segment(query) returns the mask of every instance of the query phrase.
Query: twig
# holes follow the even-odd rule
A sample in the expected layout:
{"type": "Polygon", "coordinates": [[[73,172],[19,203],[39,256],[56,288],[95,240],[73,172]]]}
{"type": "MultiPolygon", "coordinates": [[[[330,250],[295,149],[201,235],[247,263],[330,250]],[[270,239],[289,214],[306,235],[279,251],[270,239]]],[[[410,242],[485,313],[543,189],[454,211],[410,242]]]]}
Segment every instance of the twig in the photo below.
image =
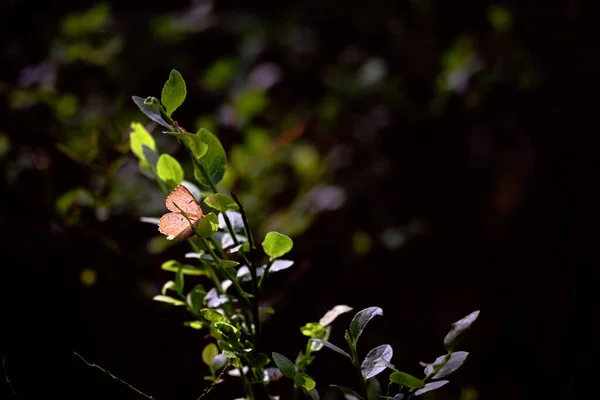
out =
{"type": "Polygon", "coordinates": [[[5,355],[3,355],[2,358],[2,364],[4,372],[5,377],[5,381],[10,388],[12,390],[13,394],[17,395],[17,393],[12,384],[8,376],[8,373],[6,368],[5,359],[5,355]]]}
{"type": "MultiPolygon", "coordinates": [[[[197,400],[201,399],[211,391],[216,385],[220,383],[221,378],[224,374],[231,366],[231,364],[228,365],[224,367],[222,371],[217,377],[203,392],[198,398],[197,400]]],[[[243,371],[240,372],[243,373],[243,371]]]]}
{"type": "Polygon", "coordinates": [[[119,378],[107,370],[98,365],[88,362],[84,357],[77,353],[78,352],[73,351],[74,355],[78,357],[85,363],[89,366],[95,368],[96,368],[108,375],[112,378],[127,386],[139,394],[149,399],[154,400],[154,397],[148,395],[144,393],[130,384],[119,378]]]}

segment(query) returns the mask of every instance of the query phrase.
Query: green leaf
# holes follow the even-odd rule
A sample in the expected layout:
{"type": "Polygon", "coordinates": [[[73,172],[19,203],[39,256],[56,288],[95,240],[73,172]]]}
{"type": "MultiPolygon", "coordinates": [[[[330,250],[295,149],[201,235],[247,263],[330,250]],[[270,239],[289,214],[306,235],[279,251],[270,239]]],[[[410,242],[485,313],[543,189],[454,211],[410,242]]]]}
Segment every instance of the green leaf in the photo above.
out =
{"type": "Polygon", "coordinates": [[[346,400],[363,400],[362,396],[361,396],[357,393],[351,389],[342,386],[334,385],[330,385],[331,387],[335,387],[342,391],[346,400]]]}
{"type": "Polygon", "coordinates": [[[175,260],[168,260],[161,265],[161,269],[172,272],[177,272],[180,268],[183,274],[190,275],[194,275],[198,276],[203,275],[209,275],[205,270],[194,267],[186,264],[182,264],[175,260]]]}
{"type": "Polygon", "coordinates": [[[353,308],[346,305],[337,305],[330,310],[320,319],[319,323],[325,326],[327,326],[331,324],[338,316],[344,313],[346,313],[352,310],[353,310],[353,308]]]}
{"type": "Polygon", "coordinates": [[[216,311],[211,309],[206,308],[200,310],[200,314],[207,320],[212,323],[221,322],[228,322],[228,321],[227,317],[216,311]]]}
{"type": "Polygon", "coordinates": [[[157,98],[151,97],[147,97],[146,99],[136,96],[132,96],[133,100],[140,110],[149,118],[155,122],[163,126],[172,129],[171,125],[163,118],[162,114],[164,110],[157,98]]]}
{"type": "Polygon", "coordinates": [[[183,103],[186,97],[186,85],[182,75],[178,71],[173,69],[171,72],[168,80],[163,87],[161,98],[161,102],[166,110],[166,114],[169,116],[183,103]]]}
{"type": "Polygon", "coordinates": [[[325,326],[319,323],[313,323],[311,322],[300,328],[302,334],[309,337],[313,338],[324,339],[326,334],[326,331],[325,326]]]}
{"type": "Polygon", "coordinates": [[[227,338],[229,343],[232,344],[239,343],[240,334],[239,330],[232,325],[227,322],[214,322],[215,327],[223,336],[227,338]]]}
{"type": "Polygon", "coordinates": [[[184,176],[184,172],[181,166],[177,160],[171,156],[167,154],[162,154],[159,159],[157,165],[157,172],[159,177],[168,185],[173,188],[177,187],[183,180],[184,176]]]}
{"type": "Polygon", "coordinates": [[[153,297],[153,300],[170,304],[177,306],[180,306],[185,305],[185,302],[176,299],[169,296],[161,295],[157,295],[153,297]]]}
{"type": "Polygon", "coordinates": [[[393,348],[389,345],[380,345],[369,352],[363,361],[361,365],[361,372],[364,378],[368,379],[373,377],[385,370],[393,355],[393,348]]]}
{"type": "Polygon", "coordinates": [[[218,216],[212,212],[205,215],[199,222],[197,229],[200,236],[204,238],[210,237],[213,234],[218,230],[218,216]]]}
{"type": "Polygon", "coordinates": [[[421,389],[417,390],[414,395],[418,396],[427,392],[435,390],[443,386],[448,383],[450,382],[446,380],[442,380],[444,381],[439,381],[428,383],[421,389]]]}
{"type": "Polygon", "coordinates": [[[450,332],[445,336],[444,341],[444,345],[448,351],[453,351],[458,343],[460,338],[470,327],[472,323],[476,320],[479,315],[480,311],[478,310],[471,313],[465,317],[456,322],[452,324],[452,328],[450,332]]]}
{"type": "Polygon", "coordinates": [[[214,357],[218,354],[219,354],[219,350],[215,343],[208,343],[210,344],[206,345],[202,352],[202,359],[205,364],[210,367],[212,367],[212,361],[214,357]]]}
{"type": "Polygon", "coordinates": [[[200,321],[186,321],[185,323],[184,321],[184,326],[190,327],[193,329],[199,330],[202,329],[203,325],[204,324],[200,321]]]}
{"type": "Polygon", "coordinates": [[[282,256],[287,253],[292,249],[293,245],[292,239],[285,235],[281,234],[277,232],[268,232],[262,244],[262,246],[266,254],[273,260],[282,256]]]}
{"type": "Polygon", "coordinates": [[[354,343],[356,344],[365,327],[369,321],[373,318],[378,315],[383,315],[382,309],[378,307],[370,307],[360,311],[356,314],[351,322],[350,327],[350,336],[354,343]]]}
{"type": "Polygon", "coordinates": [[[210,207],[219,211],[224,212],[231,210],[235,211],[240,209],[239,208],[238,204],[230,197],[220,193],[216,193],[205,198],[204,203],[210,207]]]}
{"type": "Polygon", "coordinates": [[[457,351],[459,352],[454,352],[449,355],[440,356],[431,364],[426,367],[424,371],[426,376],[429,376],[435,373],[432,379],[439,379],[448,375],[455,371],[463,365],[469,353],[462,351],[457,351]]]}
{"type": "Polygon", "coordinates": [[[190,153],[193,159],[198,162],[208,151],[208,145],[202,141],[201,137],[197,134],[186,132],[170,131],[166,133],[176,137],[190,153]]]}
{"type": "Polygon", "coordinates": [[[279,353],[273,352],[272,355],[272,359],[283,375],[293,380],[296,373],[296,369],[294,364],[286,357],[279,353]]]}
{"type": "Polygon", "coordinates": [[[422,380],[411,375],[400,371],[395,371],[390,374],[389,380],[393,383],[413,389],[414,388],[422,388],[426,385],[422,380]]]}
{"type": "Polygon", "coordinates": [[[176,286],[175,282],[170,280],[171,281],[167,281],[163,286],[161,290],[161,294],[164,295],[166,295],[167,290],[171,290],[176,291],[176,286]]]}
{"type": "MultiPolygon", "coordinates": [[[[203,167],[207,173],[209,178],[213,185],[217,185],[222,179],[226,170],[226,155],[221,143],[217,137],[206,129],[200,129],[197,134],[202,142],[208,146],[208,149],[198,162],[203,167]]],[[[202,174],[197,165],[195,165],[194,175],[199,184],[206,187],[211,187],[210,183],[204,175],[202,174]]]]}
{"type": "Polygon", "coordinates": [[[193,313],[197,313],[200,309],[202,307],[203,301],[207,293],[202,285],[196,284],[192,290],[188,292],[186,299],[189,306],[193,313]]]}
{"type": "Polygon", "coordinates": [[[227,268],[231,268],[235,267],[239,265],[239,262],[231,260],[220,260],[219,264],[220,264],[221,267],[227,268]]]}
{"type": "Polygon", "coordinates": [[[296,373],[294,376],[294,380],[295,384],[307,392],[315,388],[316,384],[316,383],[313,378],[312,378],[308,375],[304,373],[296,373]]]}
{"type": "Polygon", "coordinates": [[[349,358],[351,360],[352,360],[351,356],[343,350],[340,348],[325,340],[319,339],[310,339],[310,340],[319,342],[320,343],[334,351],[349,358]]]}
{"type": "Polygon", "coordinates": [[[152,150],[156,152],[156,145],[154,140],[151,134],[146,130],[142,124],[136,122],[132,122],[130,126],[132,130],[130,133],[130,147],[133,154],[139,159],[141,164],[145,166],[149,166],[150,164],[147,159],[143,151],[143,145],[145,145],[152,150]]]}

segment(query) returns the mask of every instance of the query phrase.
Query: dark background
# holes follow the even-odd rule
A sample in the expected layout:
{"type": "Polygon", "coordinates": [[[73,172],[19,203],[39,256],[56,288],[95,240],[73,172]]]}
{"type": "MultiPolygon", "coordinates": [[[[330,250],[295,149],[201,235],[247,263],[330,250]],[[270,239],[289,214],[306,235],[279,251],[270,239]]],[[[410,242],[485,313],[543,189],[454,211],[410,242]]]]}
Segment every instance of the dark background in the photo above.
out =
{"type": "MultiPolygon", "coordinates": [[[[98,218],[93,208],[75,204],[77,218],[69,220],[54,207],[61,194],[78,187],[89,188],[102,197],[113,181],[98,186],[96,181],[114,160],[129,154],[114,149],[127,140],[130,121],[147,122],[129,97],[156,95],[173,67],[180,71],[188,82],[188,99],[176,116],[182,125],[193,127],[198,115],[216,115],[219,106],[235,97],[234,85],[210,91],[202,77],[209,66],[223,57],[237,59],[240,72],[266,62],[278,66],[281,79],[265,91],[268,104],[249,124],[230,124],[215,118],[216,129],[227,150],[243,141],[249,125],[267,128],[273,140],[293,125],[307,122],[299,141],[310,144],[329,168],[316,180],[337,185],[346,193],[342,207],[321,212],[294,236],[295,269],[272,279],[264,303],[273,304],[277,314],[265,325],[265,347],[293,358],[306,345],[298,327],[319,318],[335,304],[382,307],[385,315],[372,321],[361,340],[360,352],[386,342],[394,347],[393,363],[402,370],[420,376],[418,361],[431,361],[444,352],[441,341],[453,322],[477,309],[482,311],[462,349],[471,352],[466,365],[429,399],[577,399],[592,392],[599,352],[597,225],[598,221],[597,92],[598,51],[594,32],[599,6],[581,1],[379,1],[215,2],[210,13],[216,20],[198,32],[156,34],[175,15],[187,15],[208,2],[108,2],[109,22],[98,31],[78,36],[61,27],[68,15],[89,10],[95,2],[43,2],[11,0],[0,6],[0,93],[3,99],[0,132],[8,150],[2,152],[0,234],[2,299],[1,346],[7,375],[17,394],[6,384],[0,385],[0,398],[140,398],[136,393],[74,357],[74,350],[157,399],[196,399],[206,385],[200,354],[207,340],[202,333],[183,327],[181,311],[150,300],[170,276],[159,268],[163,260],[184,257],[185,245],[170,247],[151,255],[147,241],[157,234],[152,226],[138,222],[144,197],[129,207],[108,202],[109,218],[98,218]],[[483,67],[468,74],[464,86],[441,89],[448,72],[443,60],[467,37],[466,53],[475,55],[483,67]],[[57,144],[100,131],[100,149],[93,168],[58,151],[57,144]],[[65,56],[65,47],[84,42],[97,47],[118,36],[122,45],[100,61],[65,56]],[[385,64],[384,77],[371,86],[360,82],[361,66],[376,59],[370,66],[385,64]],[[25,67],[49,64],[52,76],[27,83],[25,67]],[[398,226],[405,240],[401,246],[386,245],[384,231],[398,226]],[[338,110],[328,119],[318,112],[324,98],[334,98],[338,110]],[[67,92],[78,100],[72,113],[55,106],[67,92]],[[98,279],[89,287],[79,278],[84,267],[96,271],[98,279]],[[259,42],[259,54],[248,58],[244,43],[259,42]],[[509,23],[492,22],[499,9],[508,12],[509,23]],[[29,100],[17,101],[26,92],[29,100]]],[[[293,173],[285,162],[275,157],[271,168],[286,177],[277,193],[268,193],[256,226],[262,232],[275,223],[268,217],[317,184],[293,173]]],[[[310,370],[323,398],[338,398],[330,383],[352,386],[352,371],[337,354],[323,350],[310,370]]],[[[237,185],[241,198],[261,195],[264,174],[237,185]]],[[[242,394],[235,384],[218,386],[207,398],[234,398],[242,394]]],[[[331,341],[340,345],[350,314],[336,320],[331,341]]],[[[289,398],[289,381],[276,383],[284,398],[289,398]]],[[[241,72],[237,80],[245,83],[249,74],[241,72]]]]}

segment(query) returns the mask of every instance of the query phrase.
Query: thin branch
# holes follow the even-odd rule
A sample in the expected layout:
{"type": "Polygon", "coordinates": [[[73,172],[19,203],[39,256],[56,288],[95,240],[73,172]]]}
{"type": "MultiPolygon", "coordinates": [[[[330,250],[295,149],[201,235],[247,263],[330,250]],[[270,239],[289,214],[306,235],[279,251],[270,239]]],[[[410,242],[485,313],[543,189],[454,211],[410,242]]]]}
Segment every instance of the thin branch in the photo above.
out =
{"type": "Polygon", "coordinates": [[[8,376],[8,372],[7,372],[5,360],[6,356],[4,354],[2,357],[2,364],[4,372],[5,377],[5,381],[10,388],[12,390],[13,394],[17,395],[17,393],[12,384],[8,376]]]}
{"type": "Polygon", "coordinates": [[[154,400],[154,397],[148,395],[144,393],[130,384],[119,378],[107,370],[98,365],[88,362],[84,357],[77,353],[78,352],[73,351],[74,355],[78,357],[85,363],[89,366],[98,369],[108,375],[112,378],[127,386],[139,394],[149,399],[154,400]]]}
{"type": "Polygon", "coordinates": [[[212,385],[208,386],[198,398],[197,400],[201,399],[209,393],[216,385],[220,383],[221,378],[224,374],[231,366],[231,364],[228,365],[224,367],[222,371],[217,377],[211,384],[212,385]]]}
{"type": "Polygon", "coordinates": [[[255,329],[255,346],[259,347],[259,341],[261,330],[259,315],[260,287],[257,275],[257,268],[256,251],[254,241],[247,217],[244,210],[243,206],[235,194],[236,193],[231,192],[232,197],[238,206],[242,219],[245,231],[250,248],[250,261],[244,256],[250,270],[253,290],[253,293],[255,297],[252,303],[252,312],[255,329]]]}

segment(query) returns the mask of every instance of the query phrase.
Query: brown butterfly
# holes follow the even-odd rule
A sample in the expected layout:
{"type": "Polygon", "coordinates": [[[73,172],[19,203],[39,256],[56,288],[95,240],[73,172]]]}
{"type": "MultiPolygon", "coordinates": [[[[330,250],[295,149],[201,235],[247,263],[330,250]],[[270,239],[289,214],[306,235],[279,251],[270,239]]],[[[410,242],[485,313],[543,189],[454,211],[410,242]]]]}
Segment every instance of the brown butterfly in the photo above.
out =
{"type": "Polygon", "coordinates": [[[204,216],[203,212],[199,204],[189,190],[185,186],[180,184],[166,197],[166,207],[170,212],[165,214],[160,218],[158,226],[159,231],[167,236],[168,240],[178,239],[183,240],[193,236],[194,232],[190,225],[190,221],[196,228],[199,222],[204,216]]]}

